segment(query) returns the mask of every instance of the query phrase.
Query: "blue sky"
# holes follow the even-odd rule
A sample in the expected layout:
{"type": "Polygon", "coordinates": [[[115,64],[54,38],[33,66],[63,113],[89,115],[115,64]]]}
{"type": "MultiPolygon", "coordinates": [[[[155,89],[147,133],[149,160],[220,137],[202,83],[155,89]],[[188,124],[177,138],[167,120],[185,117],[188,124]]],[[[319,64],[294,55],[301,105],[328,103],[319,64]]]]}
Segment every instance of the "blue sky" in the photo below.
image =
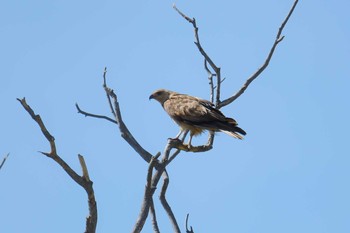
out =
{"type": "MultiPolygon", "coordinates": [[[[79,173],[77,153],[84,155],[94,186],[99,211],[98,232],[130,232],[138,214],[144,189],[147,165],[120,137],[116,126],[102,120],[87,118],[77,114],[74,104],[78,102],[84,110],[99,114],[110,115],[102,85],[103,68],[108,67],[108,82],[118,95],[125,123],[143,146],[152,153],[163,151],[167,138],[175,136],[179,130],[155,101],[149,101],[148,97],[155,89],[164,88],[209,99],[209,88],[202,58],[193,43],[193,28],[172,9],[173,1],[24,1],[15,0],[0,2],[1,53],[0,60],[0,103],[2,107],[0,126],[0,158],[10,152],[10,156],[0,172],[1,232],[9,233],[16,232],[84,232],[87,207],[85,192],[68,177],[58,165],[37,151],[49,151],[49,146],[33,121],[15,99],[24,96],[34,110],[41,115],[51,133],[55,136],[59,155],[79,173]]],[[[349,120],[350,32],[349,1],[342,0],[335,2],[310,0],[300,2],[284,31],[285,39],[279,45],[269,66],[238,100],[221,110],[227,115],[234,117],[247,132],[245,140],[239,141],[222,134],[217,134],[213,150],[201,154],[181,153],[169,167],[170,183],[167,196],[182,229],[186,214],[190,212],[190,222],[196,232],[270,232],[293,232],[344,233],[350,231],[349,146],[349,120]]],[[[222,71],[222,76],[226,78],[222,87],[222,97],[228,97],[238,90],[246,79],[262,64],[272,44],[279,26],[294,1],[263,0],[246,1],[176,1],[178,8],[188,15],[197,19],[203,46],[222,71]]],[[[161,232],[171,232],[171,228],[158,201],[156,201],[161,232]]],[[[194,145],[206,142],[206,136],[194,139],[194,145]]],[[[151,225],[147,221],[144,232],[152,232],[151,225]]]]}

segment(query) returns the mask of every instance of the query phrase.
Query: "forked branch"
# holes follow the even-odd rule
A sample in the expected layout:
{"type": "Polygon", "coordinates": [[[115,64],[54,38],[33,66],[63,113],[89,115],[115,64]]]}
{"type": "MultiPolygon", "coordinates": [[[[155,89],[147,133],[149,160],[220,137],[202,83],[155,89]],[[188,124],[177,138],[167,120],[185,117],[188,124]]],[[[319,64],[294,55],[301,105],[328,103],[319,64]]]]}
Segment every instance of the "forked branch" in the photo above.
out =
{"type": "Polygon", "coordinates": [[[186,15],[177,8],[175,4],[173,4],[173,8],[186,20],[193,25],[194,30],[195,42],[194,42],[200,52],[204,58],[204,65],[207,72],[208,72],[210,89],[211,95],[210,93],[211,100],[214,104],[214,86],[212,82],[212,77],[215,76],[217,80],[216,92],[215,97],[215,105],[217,108],[220,102],[220,87],[222,82],[221,79],[221,70],[213,61],[203,48],[200,42],[199,37],[198,31],[199,29],[197,26],[195,18],[191,18],[186,15]],[[208,69],[207,64],[208,63],[215,73],[216,74],[212,74],[210,70],[208,69]]]}
{"type": "Polygon", "coordinates": [[[218,107],[220,108],[225,106],[233,102],[234,101],[243,94],[250,84],[264,71],[269,64],[272,57],[277,46],[284,38],[284,36],[281,36],[284,28],[293,12],[299,0],[295,0],[295,1],[286,17],[279,28],[274,42],[271,48],[265,61],[262,65],[255,73],[250,76],[239,90],[233,95],[220,103],[218,107]]]}
{"type": "Polygon", "coordinates": [[[191,225],[189,230],[188,225],[189,214],[187,214],[186,218],[186,222],[185,226],[186,228],[186,233],[194,233],[192,226],[191,225]]]}
{"type": "Polygon", "coordinates": [[[208,72],[209,82],[211,92],[210,99],[214,104],[214,89],[216,87],[215,106],[219,109],[231,103],[244,93],[244,92],[248,87],[266,68],[268,66],[271,59],[278,44],[283,40],[284,36],[281,36],[283,30],[294,10],[299,0],[295,0],[295,1],[283,22],[282,23],[277,33],[276,38],[263,65],[252,75],[249,77],[240,89],[240,90],[230,97],[222,101],[220,100],[221,84],[223,80],[221,78],[220,68],[217,66],[205,51],[201,45],[199,40],[198,29],[195,18],[192,19],[180,11],[174,4],[173,7],[183,18],[193,25],[195,36],[195,43],[200,52],[203,56],[205,60],[205,70],[208,72]],[[210,67],[214,70],[217,81],[217,85],[218,86],[214,87],[212,79],[214,75],[210,71],[207,66],[207,63],[209,63],[210,67]]]}
{"type": "Polygon", "coordinates": [[[119,131],[124,140],[128,142],[128,144],[148,163],[149,163],[152,157],[152,156],[148,151],[144,149],[134,137],[124,122],[121,113],[117,96],[114,91],[114,90],[108,87],[106,83],[106,76],[107,70],[106,68],[104,69],[103,78],[104,80],[103,87],[105,91],[109,105],[111,111],[115,119],[115,120],[110,118],[106,116],[89,113],[81,109],[77,103],[76,107],[79,113],[89,117],[104,119],[114,123],[118,125],[119,131]]]}
{"type": "Polygon", "coordinates": [[[21,99],[17,99],[33,119],[37,123],[46,139],[50,142],[51,152],[40,152],[43,154],[52,159],[61,166],[72,179],[83,188],[84,188],[88,196],[89,215],[86,220],[86,226],[85,233],[95,233],[97,224],[97,207],[93,187],[93,183],[90,179],[88,174],[88,170],[83,156],[79,155],[78,156],[82,169],[84,175],[80,176],[57,154],[55,140],[54,138],[47,129],[42,120],[40,115],[35,114],[31,107],[26,102],[25,98],[21,99]]]}

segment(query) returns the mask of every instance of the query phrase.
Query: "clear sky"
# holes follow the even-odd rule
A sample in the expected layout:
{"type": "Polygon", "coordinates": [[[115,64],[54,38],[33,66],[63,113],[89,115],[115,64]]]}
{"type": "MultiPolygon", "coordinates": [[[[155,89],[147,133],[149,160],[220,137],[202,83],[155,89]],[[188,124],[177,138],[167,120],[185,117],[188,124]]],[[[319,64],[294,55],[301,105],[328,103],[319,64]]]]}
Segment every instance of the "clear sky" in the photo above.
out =
{"type": "MultiPolygon", "coordinates": [[[[94,184],[99,214],[97,232],[130,232],[138,214],[144,189],[147,165],[121,138],[116,126],[106,121],[84,117],[77,113],[74,104],[78,102],[84,110],[98,114],[110,115],[102,84],[103,68],[108,66],[108,82],[118,95],[125,123],[143,146],[153,154],[164,149],[167,138],[175,136],[179,129],[163,111],[157,102],[148,100],[149,94],[160,87],[209,99],[209,87],[201,56],[193,43],[193,28],[172,9],[173,1],[156,0],[152,1],[29,1],[13,0],[0,2],[0,68],[0,103],[2,110],[0,125],[0,159],[10,152],[10,156],[0,171],[0,233],[30,232],[41,233],[83,232],[88,211],[85,191],[68,177],[58,165],[37,151],[49,151],[49,146],[34,122],[15,99],[24,96],[34,110],[41,115],[51,133],[55,136],[59,155],[80,174],[77,153],[84,155],[94,184]]],[[[285,39],[279,45],[269,66],[239,99],[221,110],[227,115],[234,117],[247,133],[245,140],[240,141],[218,133],[213,150],[200,154],[182,152],[169,167],[170,183],[167,196],[182,229],[186,215],[190,212],[190,223],[196,232],[282,233],[345,233],[350,232],[350,172],[349,127],[350,30],[349,1],[308,0],[300,2],[284,31],[285,39]]],[[[222,76],[226,78],[222,87],[222,98],[228,97],[238,90],[246,79],[263,63],[276,35],[277,30],[294,0],[208,1],[179,1],[175,4],[185,13],[197,19],[202,45],[222,70],[222,76]]],[[[161,232],[171,232],[171,228],[158,200],[155,200],[161,232]]],[[[206,134],[195,139],[193,144],[197,145],[206,141],[206,134]]],[[[143,232],[152,232],[149,220],[143,232]]]]}

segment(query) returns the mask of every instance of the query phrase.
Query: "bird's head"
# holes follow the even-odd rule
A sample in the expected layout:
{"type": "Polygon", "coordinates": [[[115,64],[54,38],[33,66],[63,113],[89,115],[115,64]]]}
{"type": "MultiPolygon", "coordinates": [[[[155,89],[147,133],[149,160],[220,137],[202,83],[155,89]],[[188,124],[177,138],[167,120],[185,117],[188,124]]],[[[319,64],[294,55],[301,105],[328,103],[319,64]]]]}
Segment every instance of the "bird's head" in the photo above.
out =
{"type": "Polygon", "coordinates": [[[160,90],[157,90],[151,94],[149,98],[150,100],[153,99],[157,100],[157,101],[163,105],[165,101],[169,99],[169,96],[173,93],[175,92],[173,92],[168,90],[162,89],[158,89],[160,90]]]}

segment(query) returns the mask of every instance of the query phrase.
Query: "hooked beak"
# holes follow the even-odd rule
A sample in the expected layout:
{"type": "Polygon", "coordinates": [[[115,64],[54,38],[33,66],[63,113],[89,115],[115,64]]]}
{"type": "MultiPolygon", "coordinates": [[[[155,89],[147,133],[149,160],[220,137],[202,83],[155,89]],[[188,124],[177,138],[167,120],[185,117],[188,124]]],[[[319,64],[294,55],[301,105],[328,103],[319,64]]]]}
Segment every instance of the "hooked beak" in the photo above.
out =
{"type": "Polygon", "coordinates": [[[154,99],[154,95],[153,94],[149,96],[149,100],[154,99]]]}

